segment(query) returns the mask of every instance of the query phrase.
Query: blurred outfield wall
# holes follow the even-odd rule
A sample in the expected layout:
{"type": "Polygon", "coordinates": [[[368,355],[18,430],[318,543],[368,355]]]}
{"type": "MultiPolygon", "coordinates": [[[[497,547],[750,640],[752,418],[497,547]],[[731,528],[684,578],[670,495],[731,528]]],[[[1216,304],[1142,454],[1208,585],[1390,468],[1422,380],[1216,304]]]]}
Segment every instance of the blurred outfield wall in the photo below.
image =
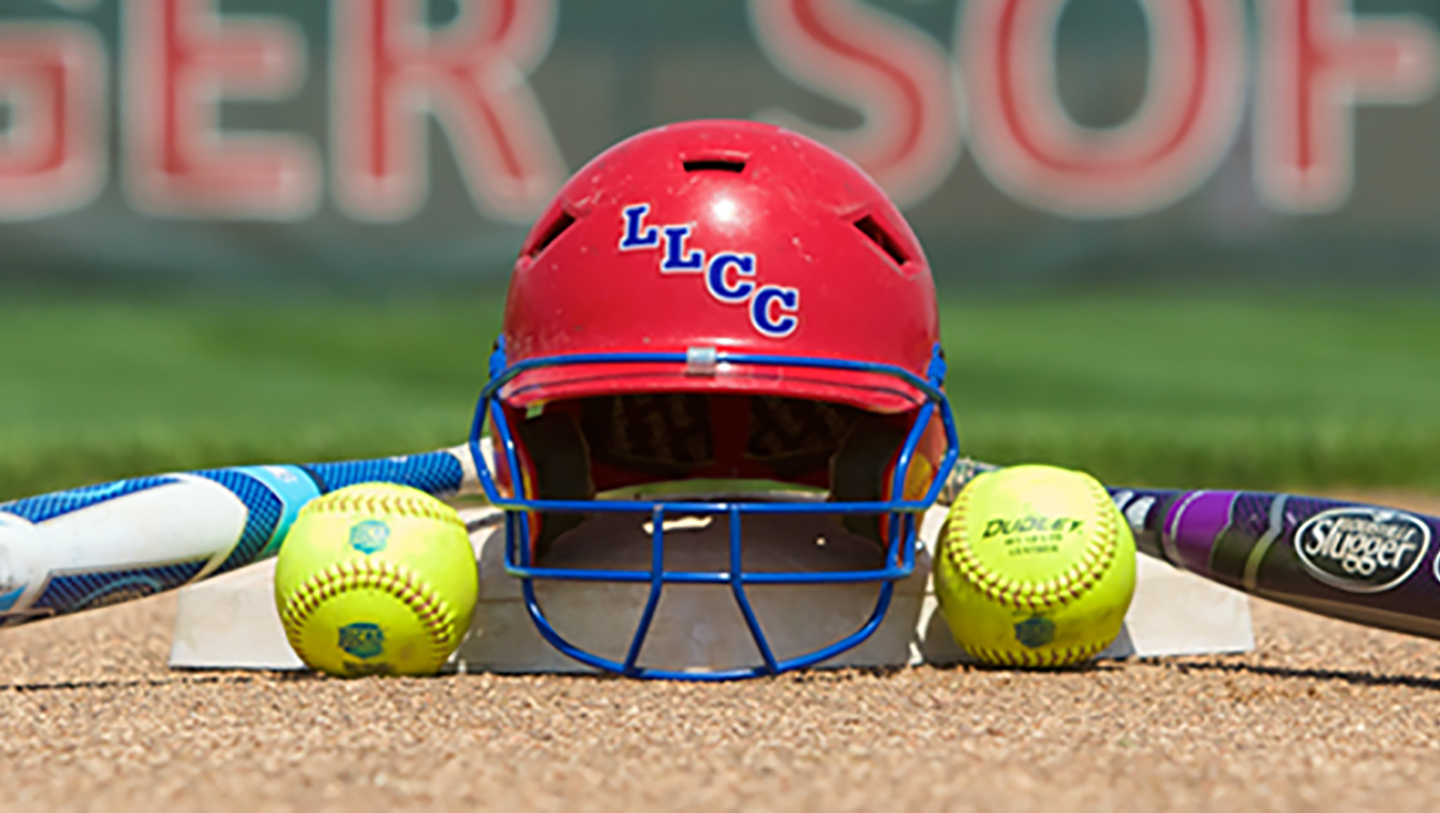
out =
{"type": "Polygon", "coordinates": [[[1439,0],[668,0],[0,0],[0,283],[38,288],[421,290],[504,277],[527,221],[566,175],[615,140],[662,122],[706,116],[753,117],[785,123],[840,148],[875,175],[906,208],[942,279],[961,287],[1065,289],[1176,283],[1440,286],[1439,0]]]}

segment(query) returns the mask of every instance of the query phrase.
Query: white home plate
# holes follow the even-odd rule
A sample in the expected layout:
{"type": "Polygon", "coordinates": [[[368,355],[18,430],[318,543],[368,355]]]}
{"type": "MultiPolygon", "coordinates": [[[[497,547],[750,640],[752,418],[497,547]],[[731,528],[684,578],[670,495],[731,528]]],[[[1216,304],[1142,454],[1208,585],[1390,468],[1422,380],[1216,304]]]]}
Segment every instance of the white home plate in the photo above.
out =
{"type": "MultiPolygon", "coordinates": [[[[273,559],[187,588],[180,592],[170,663],[172,667],[290,669],[303,667],[285,640],[273,599],[273,559]]],[[[1158,656],[1246,651],[1254,645],[1247,597],[1141,555],[1135,596],[1121,636],[1101,657],[1158,656]]],[[[479,601],[470,633],[451,661],[454,670],[530,673],[591,671],[552,648],[537,632],[521,599],[520,583],[503,570],[503,530],[493,509],[466,511],[480,565],[479,601]]],[[[673,585],[666,587],[640,659],[643,666],[677,669],[716,669],[758,664],[757,650],[728,586],[673,585]]],[[[965,661],[937,611],[929,576],[930,552],[946,511],[937,506],[926,513],[915,575],[898,585],[886,619],[865,643],[825,663],[829,666],[894,666],[965,661]]],[[[782,659],[822,647],[858,628],[871,613],[878,588],[875,584],[751,587],[746,591],[775,656],[782,659]]],[[[749,515],[744,521],[746,570],[838,570],[876,567],[878,547],[843,530],[832,518],[818,515],[749,515]]],[[[537,582],[537,597],[558,631],[574,643],[603,656],[622,661],[648,594],[648,584],[537,582]]],[[[605,513],[559,538],[545,563],[647,570],[652,549],[641,516],[605,513]]],[[[728,568],[727,519],[684,518],[667,530],[666,567],[721,571],[728,568]]]]}

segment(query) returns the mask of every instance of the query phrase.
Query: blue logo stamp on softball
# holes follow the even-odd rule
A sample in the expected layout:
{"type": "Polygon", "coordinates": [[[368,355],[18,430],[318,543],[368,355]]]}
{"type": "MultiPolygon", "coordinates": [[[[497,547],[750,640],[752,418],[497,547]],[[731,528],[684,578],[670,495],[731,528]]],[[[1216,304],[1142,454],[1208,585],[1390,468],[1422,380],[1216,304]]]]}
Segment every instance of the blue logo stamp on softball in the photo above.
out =
{"type": "Polygon", "coordinates": [[[352,526],[349,538],[349,545],[354,549],[368,555],[384,550],[387,545],[390,532],[389,526],[385,522],[378,520],[364,520],[352,526]]]}
{"type": "Polygon", "coordinates": [[[1026,647],[1032,649],[1047,645],[1054,640],[1056,631],[1054,622],[1050,619],[1039,616],[1035,616],[1019,623],[1014,626],[1017,641],[1026,647]]]}
{"type": "Polygon", "coordinates": [[[347,653],[357,658],[368,659],[376,657],[384,653],[385,636],[382,628],[377,624],[366,622],[358,622],[343,626],[338,629],[338,646],[347,653]]]}

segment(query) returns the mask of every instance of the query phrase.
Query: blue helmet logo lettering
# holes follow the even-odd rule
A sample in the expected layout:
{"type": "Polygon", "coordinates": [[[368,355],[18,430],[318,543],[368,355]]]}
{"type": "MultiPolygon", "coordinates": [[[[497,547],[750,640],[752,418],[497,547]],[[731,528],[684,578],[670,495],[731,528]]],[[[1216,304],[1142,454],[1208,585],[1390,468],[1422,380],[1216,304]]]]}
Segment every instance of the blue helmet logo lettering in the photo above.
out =
{"type": "Polygon", "coordinates": [[[774,338],[782,338],[791,334],[798,325],[798,319],[792,315],[799,310],[799,293],[798,289],[775,286],[764,286],[755,296],[751,304],[751,320],[756,329],[765,335],[774,338]]]}
{"type": "Polygon", "coordinates": [[[767,338],[782,339],[794,334],[800,323],[800,292],[798,288],[761,284],[756,254],[730,250],[715,253],[706,264],[706,250],[686,246],[694,230],[693,224],[646,224],[645,219],[651,211],[651,203],[639,203],[623,207],[620,251],[657,250],[660,255],[659,272],[665,275],[701,273],[707,293],[718,302],[726,304],[748,304],[749,320],[755,330],[767,338]]]}
{"type": "Polygon", "coordinates": [[[659,243],[658,231],[654,226],[642,227],[642,220],[649,210],[649,204],[639,204],[623,208],[623,214],[625,225],[619,247],[622,251],[656,247],[659,243]]]}
{"type": "Polygon", "coordinates": [[[698,249],[685,253],[685,241],[691,233],[691,226],[680,225],[663,227],[665,247],[665,257],[661,267],[662,272],[689,272],[701,270],[704,265],[704,252],[698,249]]]}
{"type": "Polygon", "coordinates": [[[733,285],[727,284],[726,271],[733,267],[735,276],[755,277],[755,255],[727,253],[716,254],[711,262],[707,274],[707,287],[712,296],[724,303],[742,303],[748,299],[755,290],[755,283],[748,280],[738,280],[733,285]]]}

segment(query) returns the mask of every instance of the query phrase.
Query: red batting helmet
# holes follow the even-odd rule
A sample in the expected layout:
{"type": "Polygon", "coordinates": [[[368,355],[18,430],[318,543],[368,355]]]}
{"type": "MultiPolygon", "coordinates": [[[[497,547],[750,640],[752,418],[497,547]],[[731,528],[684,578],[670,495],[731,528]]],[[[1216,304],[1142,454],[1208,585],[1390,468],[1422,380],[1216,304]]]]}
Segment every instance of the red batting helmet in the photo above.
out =
{"type": "Polygon", "coordinates": [[[620,143],[589,162],[564,185],[525,240],[511,278],[502,331],[479,416],[493,421],[500,449],[492,499],[523,514],[525,562],[512,562],[521,572],[543,557],[547,544],[580,521],[579,503],[624,486],[684,479],[773,480],[828,490],[829,504],[869,504],[871,512],[846,516],[850,529],[895,547],[895,560],[903,558],[899,519],[932,499],[955,454],[955,433],[943,393],[937,309],[931,271],[913,231],[879,187],[851,162],[816,142],[778,127],[745,121],[696,121],[653,129],[620,143]]]}

